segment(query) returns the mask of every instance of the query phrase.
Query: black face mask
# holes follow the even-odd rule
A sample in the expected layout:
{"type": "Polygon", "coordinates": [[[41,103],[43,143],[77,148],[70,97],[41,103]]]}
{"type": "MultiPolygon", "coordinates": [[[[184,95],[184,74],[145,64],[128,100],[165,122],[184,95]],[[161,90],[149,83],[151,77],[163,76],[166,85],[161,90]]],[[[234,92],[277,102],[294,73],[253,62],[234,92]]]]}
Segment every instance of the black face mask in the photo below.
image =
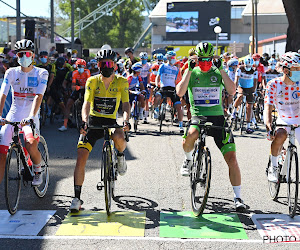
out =
{"type": "Polygon", "coordinates": [[[113,74],[114,70],[114,68],[102,68],[101,67],[100,72],[103,76],[107,78],[111,76],[113,74]]]}

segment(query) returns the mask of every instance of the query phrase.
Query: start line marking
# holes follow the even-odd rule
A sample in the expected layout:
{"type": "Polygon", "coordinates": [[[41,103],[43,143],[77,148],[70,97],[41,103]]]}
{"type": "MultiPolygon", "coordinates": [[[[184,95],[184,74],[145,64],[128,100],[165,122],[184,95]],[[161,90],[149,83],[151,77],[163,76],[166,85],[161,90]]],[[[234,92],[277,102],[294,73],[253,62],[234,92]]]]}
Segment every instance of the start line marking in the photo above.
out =
{"type": "Polygon", "coordinates": [[[146,241],[167,241],[188,242],[222,242],[243,243],[258,243],[263,244],[263,240],[244,240],[222,239],[192,239],[172,238],[150,237],[122,237],[100,236],[8,236],[0,235],[0,239],[11,239],[32,240],[69,240],[67,239],[74,240],[125,240],[146,241]]]}

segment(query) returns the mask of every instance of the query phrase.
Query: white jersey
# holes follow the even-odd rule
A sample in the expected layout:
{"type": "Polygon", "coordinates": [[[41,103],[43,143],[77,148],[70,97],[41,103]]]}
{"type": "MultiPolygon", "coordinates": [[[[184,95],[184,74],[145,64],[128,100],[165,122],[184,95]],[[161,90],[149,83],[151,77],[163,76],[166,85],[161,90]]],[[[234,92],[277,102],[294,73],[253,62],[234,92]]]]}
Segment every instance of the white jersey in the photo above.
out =
{"type": "MultiPolygon", "coordinates": [[[[6,71],[0,93],[7,96],[10,88],[12,92],[12,104],[10,109],[6,117],[7,120],[14,122],[19,122],[23,119],[28,117],[30,113],[34,99],[37,94],[41,94],[43,95],[47,87],[48,75],[48,71],[42,68],[34,67],[31,71],[27,73],[22,71],[21,66],[17,67],[11,68],[6,71]]],[[[39,115],[37,113],[36,117],[39,115]]]]}

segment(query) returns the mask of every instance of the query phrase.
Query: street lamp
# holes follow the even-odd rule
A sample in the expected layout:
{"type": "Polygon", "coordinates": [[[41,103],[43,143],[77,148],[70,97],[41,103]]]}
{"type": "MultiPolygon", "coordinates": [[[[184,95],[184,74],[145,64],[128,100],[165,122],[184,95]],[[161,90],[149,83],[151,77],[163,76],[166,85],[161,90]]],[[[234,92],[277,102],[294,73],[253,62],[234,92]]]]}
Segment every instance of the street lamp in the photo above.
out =
{"type": "MultiPolygon", "coordinates": [[[[79,13],[79,22],[81,18],[80,16],[80,13],[81,9],[78,7],[77,6],[76,11],[78,11],[79,13]]],[[[81,36],[81,27],[79,24],[79,36],[78,36],[80,40],[81,36]]]]}
{"type": "Polygon", "coordinates": [[[216,34],[216,55],[218,55],[218,39],[219,33],[223,32],[222,31],[222,28],[220,26],[216,26],[214,27],[214,31],[216,34]]]}

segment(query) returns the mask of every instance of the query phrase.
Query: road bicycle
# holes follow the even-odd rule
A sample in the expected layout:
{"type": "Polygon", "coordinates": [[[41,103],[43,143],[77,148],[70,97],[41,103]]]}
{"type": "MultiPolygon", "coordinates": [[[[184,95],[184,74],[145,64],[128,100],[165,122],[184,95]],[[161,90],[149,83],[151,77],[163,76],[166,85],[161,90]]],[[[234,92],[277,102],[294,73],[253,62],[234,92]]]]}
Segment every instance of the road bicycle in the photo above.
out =
{"type": "Polygon", "coordinates": [[[138,91],[129,91],[131,92],[129,93],[134,95],[134,99],[132,103],[131,112],[131,116],[133,120],[134,130],[135,134],[137,131],[137,129],[139,117],[139,105],[138,98],[141,93],[143,93],[143,90],[142,92],[138,91]]]}
{"type": "Polygon", "coordinates": [[[74,102],[73,109],[74,118],[77,130],[80,132],[82,121],[82,110],[84,95],[84,91],[79,90],[79,95],[78,99],[74,102]]]}
{"type": "Polygon", "coordinates": [[[193,163],[191,169],[190,176],[191,196],[191,200],[193,212],[195,216],[200,216],[203,212],[205,208],[209,194],[211,178],[211,156],[209,148],[206,145],[206,136],[208,135],[208,131],[212,129],[225,129],[226,135],[224,142],[224,144],[227,143],[231,135],[231,131],[230,128],[218,126],[214,126],[213,123],[204,121],[207,119],[200,118],[200,121],[192,121],[188,124],[198,126],[200,130],[199,137],[195,145],[193,153],[193,163]]]}
{"type": "MultiPolygon", "coordinates": [[[[163,95],[163,99],[160,107],[159,114],[159,131],[161,134],[162,130],[163,121],[166,120],[167,102],[167,96],[162,93],[163,95]]],[[[173,104],[172,104],[170,109],[171,119],[171,125],[173,126],[175,114],[175,108],[173,104]]],[[[165,90],[162,92],[172,92],[170,93],[174,94],[174,91],[170,90],[165,90]]]]}
{"type": "Polygon", "coordinates": [[[262,90],[257,90],[257,94],[256,92],[255,97],[254,111],[255,118],[258,123],[263,123],[263,119],[264,103],[264,96],[262,92],[262,90]]]}
{"type": "MultiPolygon", "coordinates": [[[[21,130],[19,122],[12,122],[6,121],[6,124],[12,125],[14,130],[13,135],[12,142],[9,147],[7,156],[6,160],[5,171],[5,195],[6,205],[9,213],[13,215],[17,212],[20,197],[22,182],[24,186],[28,186],[28,182],[32,182],[34,175],[35,175],[30,157],[26,149],[22,144],[20,136],[21,130]]],[[[47,191],[49,183],[49,164],[48,166],[49,156],[48,149],[46,141],[43,136],[40,135],[39,139],[38,148],[42,158],[41,168],[43,175],[43,183],[39,186],[33,186],[34,191],[39,198],[43,198],[47,191]]],[[[31,121],[30,125],[34,134],[35,128],[33,121],[31,121]]]]}
{"type": "MultiPolygon", "coordinates": [[[[106,212],[109,216],[111,212],[111,202],[112,198],[114,199],[115,182],[117,181],[118,172],[117,161],[117,155],[114,147],[114,143],[111,137],[111,128],[118,129],[123,127],[116,124],[117,125],[112,125],[92,126],[87,129],[95,129],[100,130],[98,129],[104,130],[104,141],[102,149],[101,173],[101,177],[100,181],[97,185],[97,190],[101,191],[104,188],[106,212]]],[[[125,138],[128,142],[128,135],[125,131],[125,138]]]]}
{"type": "MultiPolygon", "coordinates": [[[[295,144],[295,129],[299,127],[298,125],[294,125],[278,124],[272,123],[272,131],[275,131],[276,126],[281,127],[289,127],[290,131],[288,134],[289,140],[287,149],[282,149],[281,153],[278,158],[278,169],[277,167],[278,180],[279,181],[275,182],[268,181],[269,191],[270,195],[273,200],[277,200],[280,188],[281,183],[287,183],[288,187],[287,188],[287,196],[289,212],[289,215],[292,219],[296,213],[298,200],[299,182],[299,174],[298,159],[297,148],[295,144]]],[[[268,176],[268,171],[271,166],[271,154],[269,157],[268,165],[266,169],[266,173],[268,176]]]]}

